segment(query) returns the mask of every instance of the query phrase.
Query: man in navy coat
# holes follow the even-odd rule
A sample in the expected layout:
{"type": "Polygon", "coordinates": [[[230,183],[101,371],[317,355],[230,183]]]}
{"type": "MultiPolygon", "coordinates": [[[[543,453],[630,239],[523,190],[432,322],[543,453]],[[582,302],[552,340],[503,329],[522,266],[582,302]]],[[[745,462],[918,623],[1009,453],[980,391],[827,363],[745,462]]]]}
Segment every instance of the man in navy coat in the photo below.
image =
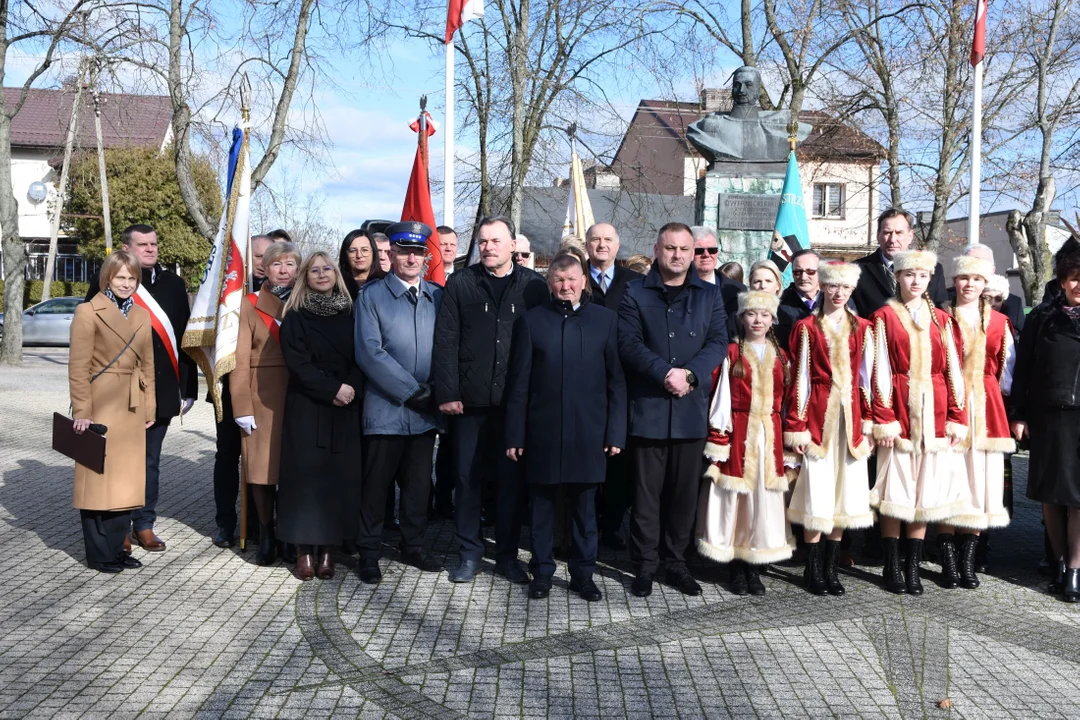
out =
{"type": "Polygon", "coordinates": [[[506,433],[507,457],[522,464],[530,490],[532,547],[530,597],[540,599],[548,597],[556,567],[553,555],[553,538],[560,486],[565,490],[573,521],[571,554],[569,559],[570,589],[589,602],[603,598],[592,579],[597,554],[596,489],[605,479],[605,459],[619,455],[625,446],[626,422],[626,387],[618,354],[616,314],[582,294],[588,281],[576,256],[567,254],[556,257],[549,267],[547,279],[552,295],[550,301],[527,312],[515,325],[507,387],[506,433]]]}
{"type": "Polygon", "coordinates": [[[688,595],[700,595],[701,588],[688,571],[685,560],[695,516],[707,427],[707,412],[712,372],[720,363],[727,349],[726,315],[718,286],[702,282],[690,266],[694,255],[694,238],[689,227],[681,223],[670,223],[661,228],[655,246],[655,261],[648,275],[629,284],[619,310],[619,350],[627,380],[630,411],[629,428],[635,495],[631,524],[631,551],[639,570],[630,590],[639,597],[651,595],[653,579],[661,558],[665,561],[667,582],[688,595]]]}

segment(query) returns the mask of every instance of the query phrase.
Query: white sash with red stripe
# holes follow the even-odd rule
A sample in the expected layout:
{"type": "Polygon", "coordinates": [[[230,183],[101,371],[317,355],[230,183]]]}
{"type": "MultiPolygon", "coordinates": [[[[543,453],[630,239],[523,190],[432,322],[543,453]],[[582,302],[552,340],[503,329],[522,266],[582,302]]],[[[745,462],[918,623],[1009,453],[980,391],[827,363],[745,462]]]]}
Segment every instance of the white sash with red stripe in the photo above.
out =
{"type": "Polygon", "coordinates": [[[161,306],[151,294],[144,284],[140,283],[134,296],[134,301],[149,312],[153,330],[167,351],[177,378],[179,382],[178,346],[173,327],[171,321],[161,306]]]}

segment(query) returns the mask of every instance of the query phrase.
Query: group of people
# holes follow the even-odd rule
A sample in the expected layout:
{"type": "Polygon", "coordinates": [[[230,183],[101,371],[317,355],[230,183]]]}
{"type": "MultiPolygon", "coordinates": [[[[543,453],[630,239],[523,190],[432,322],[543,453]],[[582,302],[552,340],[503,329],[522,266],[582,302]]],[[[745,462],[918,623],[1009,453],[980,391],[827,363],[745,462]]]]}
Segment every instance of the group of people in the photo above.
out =
{"type": "MultiPolygon", "coordinates": [[[[394,520],[395,494],[402,561],[430,573],[444,568],[423,544],[431,503],[454,521],[459,554],[447,573],[451,582],[472,582],[486,552],[481,528],[493,523],[495,571],[540,600],[551,592],[558,527],[568,514],[570,590],[593,602],[602,598],[594,579],[598,543],[626,548],[620,533],[628,510],[633,595],[648,596],[662,565],[665,582],[692,596],[702,593],[687,564],[688,550],[729,566],[732,592],[764,594],[761,567],[791,558],[800,526],[808,591],[843,595],[839,572],[843,531],[880,525],[886,590],[921,595],[920,565],[928,525],[934,525],[943,586],[975,588],[979,535],[1009,522],[1005,500],[1006,457],[1019,437],[1031,435],[1028,495],[1041,503],[1057,572],[1050,591],[1080,601],[1080,492],[1076,448],[1080,442],[1080,243],[1070,239],[1057,255],[1055,289],[1023,325],[1023,308],[996,273],[990,248],[972,244],[946,274],[932,252],[912,250],[912,217],[892,208],[878,219],[878,250],[853,262],[826,262],[810,249],[791,256],[792,286],[771,259],[752,264],[745,287],[738,267],[719,268],[716,231],[672,222],[661,228],[645,275],[618,264],[618,230],[604,222],[588,228],[582,250],[570,246],[549,262],[546,278],[530,269],[532,254],[506,217],[485,218],[475,228],[479,262],[454,271],[458,237],[451,228],[399,222],[380,234],[357,230],[345,237],[338,259],[319,251],[304,258],[291,242],[267,236],[252,238],[262,286],[243,302],[235,368],[227,377],[215,470],[216,545],[231,546],[236,526],[236,466],[241,457],[257,520],[260,564],[271,564],[282,550],[304,580],[333,577],[335,550],[356,551],[361,581],[380,582],[383,528],[394,520]],[[427,239],[438,232],[447,274],[445,288],[424,279],[427,239]],[[532,555],[527,569],[518,559],[520,533],[527,519],[532,555]]],[[[76,506],[83,510],[88,563],[107,573],[138,566],[126,542],[165,549],[151,528],[160,444],[170,418],[191,407],[195,368],[164,348],[154,304],[134,302],[140,282],[152,292],[169,275],[139,243],[154,231],[136,225],[101,270],[100,295],[78,309],[72,328],[71,389],[77,432],[102,422],[126,451],[108,455],[103,482],[84,466],[76,469],[76,506]],[[145,474],[131,459],[146,451],[145,474]]]]}

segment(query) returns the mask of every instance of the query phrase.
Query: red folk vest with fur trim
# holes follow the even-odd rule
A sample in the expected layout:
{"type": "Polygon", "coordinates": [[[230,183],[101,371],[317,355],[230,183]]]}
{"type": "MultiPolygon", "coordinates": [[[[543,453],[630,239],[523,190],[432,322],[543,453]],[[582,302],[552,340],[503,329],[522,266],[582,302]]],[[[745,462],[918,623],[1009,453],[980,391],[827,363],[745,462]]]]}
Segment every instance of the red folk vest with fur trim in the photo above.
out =
{"type": "Polygon", "coordinates": [[[1015,442],[1011,437],[1000,383],[1005,365],[1005,333],[1012,333],[1011,324],[1006,316],[987,307],[987,312],[980,318],[979,327],[972,328],[960,318],[953,319],[963,338],[963,362],[965,383],[970,414],[973,419],[970,438],[966,446],[974,445],[974,449],[989,452],[1015,452],[1015,442]]]}

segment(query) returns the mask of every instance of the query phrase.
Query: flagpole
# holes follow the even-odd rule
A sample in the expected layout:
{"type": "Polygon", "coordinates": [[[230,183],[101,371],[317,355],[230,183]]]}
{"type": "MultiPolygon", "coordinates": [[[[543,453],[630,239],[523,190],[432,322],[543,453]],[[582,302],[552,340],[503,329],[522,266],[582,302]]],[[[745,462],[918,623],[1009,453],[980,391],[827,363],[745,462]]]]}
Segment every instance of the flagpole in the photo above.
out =
{"type": "Polygon", "coordinates": [[[454,77],[455,48],[452,41],[445,44],[446,50],[445,99],[446,97],[444,148],[444,193],[443,224],[449,227],[454,227],[454,77]]]}
{"type": "Polygon", "coordinates": [[[970,204],[968,226],[968,244],[979,243],[980,223],[981,148],[982,110],[982,91],[984,62],[980,60],[973,68],[973,107],[971,137],[971,165],[970,204]]]}

